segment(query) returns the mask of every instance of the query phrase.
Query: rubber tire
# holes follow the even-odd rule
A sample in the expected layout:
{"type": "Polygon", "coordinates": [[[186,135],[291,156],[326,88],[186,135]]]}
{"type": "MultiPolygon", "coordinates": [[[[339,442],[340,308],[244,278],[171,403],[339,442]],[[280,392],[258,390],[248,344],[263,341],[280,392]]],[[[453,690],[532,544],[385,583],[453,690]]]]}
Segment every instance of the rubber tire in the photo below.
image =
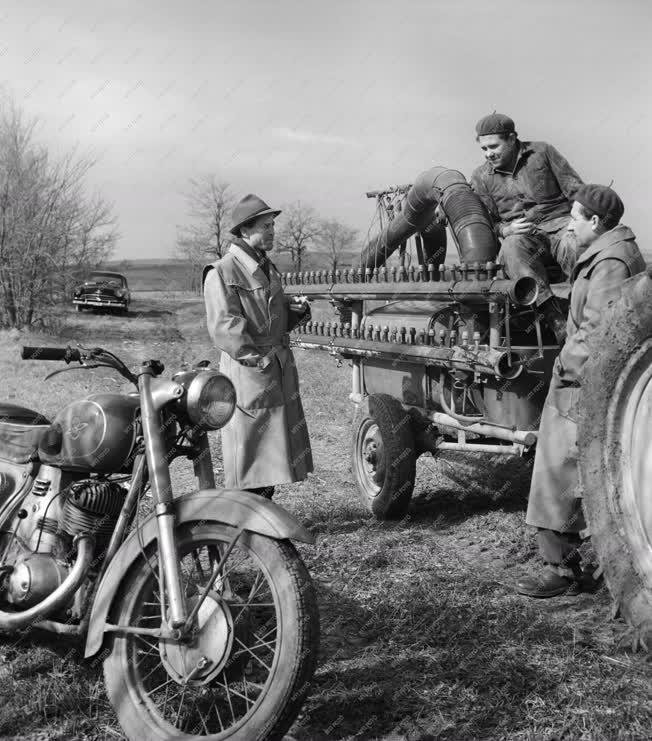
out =
{"type": "MultiPolygon", "coordinates": [[[[278,601],[278,624],[291,627],[290,633],[281,631],[281,643],[269,681],[269,691],[244,725],[216,734],[197,736],[180,733],[147,712],[147,705],[138,701],[139,693],[128,664],[128,636],[115,634],[110,652],[104,662],[104,673],[107,693],[125,733],[131,741],[162,741],[198,739],[205,741],[259,741],[282,738],[295,719],[307,695],[316,663],[319,639],[319,621],[315,591],[309,574],[297,551],[289,540],[280,541],[253,533],[244,533],[238,544],[246,544],[256,556],[278,601]]],[[[113,613],[117,624],[129,624],[134,601],[152,572],[141,560],[124,585],[113,613]]],[[[229,542],[235,533],[234,528],[215,522],[183,523],[177,531],[177,543],[182,545],[215,537],[220,543],[229,542]]]]}
{"type": "Polygon", "coordinates": [[[410,415],[393,396],[382,394],[373,394],[367,398],[368,413],[363,413],[353,437],[352,456],[352,467],[358,493],[378,520],[399,519],[406,514],[414,488],[416,469],[416,458],[414,437],[410,415]],[[378,484],[379,490],[374,488],[366,472],[362,448],[365,433],[373,423],[377,425],[384,451],[384,467],[381,472],[382,482],[378,484]]]}
{"type": "Polygon", "coordinates": [[[616,609],[640,635],[649,635],[652,628],[652,574],[642,574],[636,554],[637,546],[628,527],[628,520],[622,516],[623,466],[618,434],[609,432],[617,428],[634,379],[640,376],[641,368],[629,367],[628,362],[645,341],[652,337],[652,281],[645,273],[629,280],[619,301],[608,304],[600,327],[591,343],[584,384],[591,391],[581,399],[581,413],[578,431],[578,444],[580,455],[580,472],[583,489],[583,506],[592,542],[607,585],[615,602],[616,609]]]}
{"type": "Polygon", "coordinates": [[[83,307],[81,305],[77,304],[76,306],[75,304],[76,310],[77,312],[81,312],[83,311],[83,307]]]}

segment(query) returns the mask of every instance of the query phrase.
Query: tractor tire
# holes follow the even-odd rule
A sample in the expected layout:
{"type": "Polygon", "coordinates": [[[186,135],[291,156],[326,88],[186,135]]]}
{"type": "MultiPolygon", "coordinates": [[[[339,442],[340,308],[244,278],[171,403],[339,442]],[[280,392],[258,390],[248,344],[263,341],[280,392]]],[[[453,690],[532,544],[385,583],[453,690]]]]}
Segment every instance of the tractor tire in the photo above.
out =
{"type": "Polygon", "coordinates": [[[416,460],[415,447],[410,415],[394,397],[384,394],[377,394],[368,396],[367,405],[357,426],[353,439],[352,466],[358,493],[378,520],[397,519],[404,516],[409,506],[415,482],[416,460]]]}
{"type": "Polygon", "coordinates": [[[604,317],[595,339],[591,344],[585,383],[590,392],[583,399],[578,435],[584,510],[593,546],[616,608],[642,639],[643,646],[652,634],[652,500],[649,489],[652,478],[652,281],[646,272],[632,278],[626,283],[621,298],[605,307],[604,317]]]}

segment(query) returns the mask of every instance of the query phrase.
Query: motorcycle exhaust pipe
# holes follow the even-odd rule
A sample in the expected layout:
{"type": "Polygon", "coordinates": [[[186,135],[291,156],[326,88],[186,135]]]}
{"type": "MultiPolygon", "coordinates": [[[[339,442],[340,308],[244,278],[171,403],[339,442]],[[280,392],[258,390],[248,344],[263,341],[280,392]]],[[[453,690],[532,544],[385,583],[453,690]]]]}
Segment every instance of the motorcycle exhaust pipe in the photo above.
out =
{"type": "Polygon", "coordinates": [[[94,537],[88,534],[80,534],[75,540],[77,547],[77,558],[74,565],[69,574],[59,587],[38,604],[28,609],[18,612],[12,612],[0,611],[0,632],[17,630],[29,627],[66,605],[70,601],[85,579],[92,563],[94,546],[94,537]]]}

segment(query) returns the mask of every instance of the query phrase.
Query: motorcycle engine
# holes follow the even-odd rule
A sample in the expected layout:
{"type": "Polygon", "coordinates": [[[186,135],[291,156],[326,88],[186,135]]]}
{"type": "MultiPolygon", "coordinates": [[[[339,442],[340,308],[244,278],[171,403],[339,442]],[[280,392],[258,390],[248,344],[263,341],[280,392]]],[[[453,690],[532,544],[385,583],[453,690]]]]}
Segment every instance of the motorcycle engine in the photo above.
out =
{"type": "Polygon", "coordinates": [[[56,480],[49,479],[49,467],[43,467],[18,515],[17,524],[3,556],[3,578],[0,587],[0,602],[5,602],[19,609],[27,609],[39,603],[60,586],[69,573],[73,537],[86,532],[94,535],[96,543],[95,554],[103,554],[112,533],[125,496],[125,490],[117,482],[94,479],[76,481],[62,491],[57,491],[56,480]]]}
{"type": "Polygon", "coordinates": [[[124,501],[125,495],[125,489],[117,482],[105,480],[89,479],[76,482],[69,487],[65,494],[65,501],[59,523],[61,530],[73,537],[82,533],[89,533],[95,536],[96,543],[96,553],[102,553],[108,544],[124,501]]]}

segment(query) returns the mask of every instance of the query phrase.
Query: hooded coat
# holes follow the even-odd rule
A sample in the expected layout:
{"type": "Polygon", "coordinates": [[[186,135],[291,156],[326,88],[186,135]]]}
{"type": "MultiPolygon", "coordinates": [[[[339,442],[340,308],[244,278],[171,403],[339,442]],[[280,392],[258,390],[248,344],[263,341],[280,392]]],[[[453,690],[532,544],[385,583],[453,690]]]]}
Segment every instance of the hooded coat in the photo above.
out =
{"type": "Polygon", "coordinates": [[[217,348],[221,350],[220,369],[234,384],[237,397],[236,412],[222,431],[222,443],[225,486],[229,488],[249,489],[303,480],[313,469],[310,441],[299,392],[299,382],[293,354],[289,347],[288,332],[306,317],[289,311],[289,299],[284,295],[280,275],[271,262],[268,278],[258,262],[246,251],[247,245],[236,239],[222,258],[204,269],[204,292],[208,331],[217,348]]]}
{"type": "Polygon", "coordinates": [[[619,297],[623,283],[630,277],[645,270],[646,265],[631,230],[622,224],[600,235],[578,258],[571,277],[572,288],[567,326],[567,340],[555,363],[551,383],[541,418],[526,520],[529,525],[561,532],[578,532],[584,529],[585,525],[578,499],[582,494],[579,484],[577,439],[578,403],[582,387],[582,371],[588,357],[591,334],[598,326],[607,303],[619,297]]]}

